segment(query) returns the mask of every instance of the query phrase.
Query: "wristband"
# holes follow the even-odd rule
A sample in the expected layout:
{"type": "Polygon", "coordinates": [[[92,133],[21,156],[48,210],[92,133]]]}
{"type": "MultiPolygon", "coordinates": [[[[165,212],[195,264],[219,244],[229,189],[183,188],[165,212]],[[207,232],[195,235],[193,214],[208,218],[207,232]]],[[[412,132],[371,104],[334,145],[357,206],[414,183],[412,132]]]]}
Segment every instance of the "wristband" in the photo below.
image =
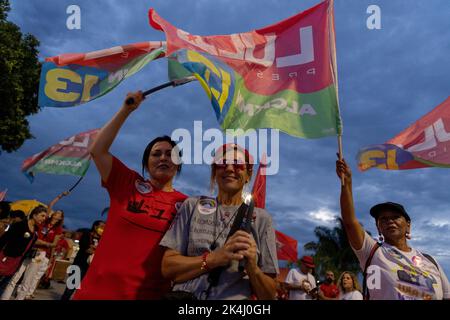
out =
{"type": "Polygon", "coordinates": [[[211,271],[210,270],[210,268],[209,268],[206,260],[208,256],[210,253],[209,251],[205,251],[202,255],[202,259],[201,270],[211,271]]]}

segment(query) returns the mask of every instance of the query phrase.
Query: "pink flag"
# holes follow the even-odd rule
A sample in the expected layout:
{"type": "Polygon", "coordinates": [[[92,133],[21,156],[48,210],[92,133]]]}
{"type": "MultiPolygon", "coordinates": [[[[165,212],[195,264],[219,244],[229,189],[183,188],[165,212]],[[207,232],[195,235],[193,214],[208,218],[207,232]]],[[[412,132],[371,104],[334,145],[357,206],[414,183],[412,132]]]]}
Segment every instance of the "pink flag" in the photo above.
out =
{"type": "Polygon", "coordinates": [[[368,146],[360,150],[358,157],[359,168],[362,171],[375,167],[382,169],[395,170],[411,169],[429,167],[450,167],[450,97],[449,97],[434,109],[396,136],[388,141],[384,144],[368,146]]]}
{"type": "Polygon", "coordinates": [[[5,198],[6,200],[6,196],[8,189],[3,190],[5,191],[0,191],[0,201],[4,201],[5,198]]]}

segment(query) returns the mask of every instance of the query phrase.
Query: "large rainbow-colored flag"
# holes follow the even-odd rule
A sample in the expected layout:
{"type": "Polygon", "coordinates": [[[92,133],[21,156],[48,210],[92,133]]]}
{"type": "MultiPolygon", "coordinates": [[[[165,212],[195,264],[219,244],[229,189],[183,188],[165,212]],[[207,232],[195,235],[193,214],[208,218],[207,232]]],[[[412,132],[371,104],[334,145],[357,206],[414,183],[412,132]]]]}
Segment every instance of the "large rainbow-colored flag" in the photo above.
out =
{"type": "Polygon", "coordinates": [[[38,103],[40,107],[70,107],[85,103],[101,96],[112,90],[123,80],[131,76],[140,70],[151,61],[165,56],[165,42],[157,41],[150,41],[124,45],[86,53],[71,53],[47,58],[42,68],[40,80],[39,97],[38,103]]]}
{"type": "MultiPolygon", "coordinates": [[[[208,95],[222,129],[276,128],[294,136],[308,138],[316,138],[340,134],[342,129],[338,105],[333,4],[333,0],[326,0],[315,6],[280,22],[254,31],[229,35],[203,36],[193,35],[175,27],[161,17],[152,9],[149,12],[150,23],[154,28],[165,32],[167,44],[166,56],[197,77],[208,95]]],[[[178,65],[171,63],[169,73],[172,79],[185,77],[172,67],[178,65]]]]}
{"type": "Polygon", "coordinates": [[[450,168],[450,96],[447,99],[430,112],[393,138],[388,141],[384,144],[372,145],[362,148],[357,155],[359,171],[364,171],[374,167],[381,169],[396,170],[413,169],[431,167],[443,167],[450,168]]]}

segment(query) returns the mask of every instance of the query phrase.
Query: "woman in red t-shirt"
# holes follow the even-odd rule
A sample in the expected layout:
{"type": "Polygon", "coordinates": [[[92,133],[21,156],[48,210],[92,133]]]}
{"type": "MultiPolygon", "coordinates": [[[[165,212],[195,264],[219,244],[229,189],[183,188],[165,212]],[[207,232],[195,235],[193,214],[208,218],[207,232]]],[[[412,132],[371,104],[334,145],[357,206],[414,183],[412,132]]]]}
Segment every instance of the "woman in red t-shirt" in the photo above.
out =
{"type": "Polygon", "coordinates": [[[138,108],[144,98],[142,92],[128,93],[126,99],[133,98],[133,103],[128,104],[124,102],[122,107],[100,131],[90,149],[92,157],[101,176],[102,186],[106,188],[110,197],[110,207],[105,229],[89,268],[81,283],[81,288],[74,293],[74,300],[89,299],[115,300],[150,299],[160,299],[170,289],[170,282],[161,276],[161,263],[163,251],[159,243],[175,216],[177,209],[187,197],[173,188],[173,179],[181,169],[180,153],[176,149],[176,143],[166,136],[156,138],[147,145],[142,158],[142,175],[130,169],[108,151],[122,125],[131,113],[138,108]],[[149,179],[144,179],[144,168],[149,174],[149,179]]]}

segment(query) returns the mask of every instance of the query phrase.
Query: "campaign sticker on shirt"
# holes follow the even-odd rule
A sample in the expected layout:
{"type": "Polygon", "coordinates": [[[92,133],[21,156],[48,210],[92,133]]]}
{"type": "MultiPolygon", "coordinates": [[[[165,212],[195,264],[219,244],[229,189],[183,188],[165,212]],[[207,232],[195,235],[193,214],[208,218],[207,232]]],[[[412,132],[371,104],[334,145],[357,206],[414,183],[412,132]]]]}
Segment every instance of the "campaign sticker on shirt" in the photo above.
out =
{"type": "Polygon", "coordinates": [[[146,194],[151,192],[152,191],[152,187],[150,183],[142,181],[143,180],[137,179],[135,182],[135,186],[138,192],[139,192],[142,194],[146,194]]]}
{"type": "Polygon", "coordinates": [[[204,215],[208,215],[214,213],[217,205],[215,199],[208,198],[204,198],[199,200],[198,209],[200,213],[204,215]]]}
{"type": "Polygon", "coordinates": [[[423,266],[422,265],[422,258],[419,256],[414,256],[412,257],[412,261],[414,265],[414,266],[419,267],[423,266]]]}

